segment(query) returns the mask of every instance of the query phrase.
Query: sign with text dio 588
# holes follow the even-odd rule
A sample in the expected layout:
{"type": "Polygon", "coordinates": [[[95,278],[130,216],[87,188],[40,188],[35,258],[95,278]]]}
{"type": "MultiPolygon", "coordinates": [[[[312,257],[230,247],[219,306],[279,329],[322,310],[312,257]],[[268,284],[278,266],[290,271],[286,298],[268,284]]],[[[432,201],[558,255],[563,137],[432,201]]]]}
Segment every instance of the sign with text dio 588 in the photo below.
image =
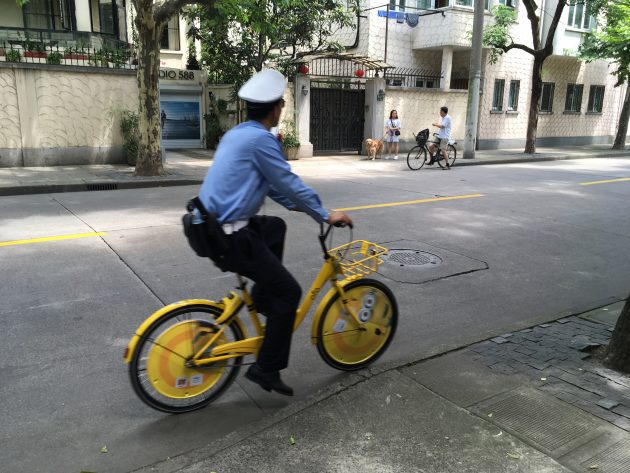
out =
{"type": "Polygon", "coordinates": [[[196,76],[196,73],[200,73],[201,71],[160,68],[159,71],[159,80],[184,81],[191,81],[200,80],[200,78],[196,76]]]}

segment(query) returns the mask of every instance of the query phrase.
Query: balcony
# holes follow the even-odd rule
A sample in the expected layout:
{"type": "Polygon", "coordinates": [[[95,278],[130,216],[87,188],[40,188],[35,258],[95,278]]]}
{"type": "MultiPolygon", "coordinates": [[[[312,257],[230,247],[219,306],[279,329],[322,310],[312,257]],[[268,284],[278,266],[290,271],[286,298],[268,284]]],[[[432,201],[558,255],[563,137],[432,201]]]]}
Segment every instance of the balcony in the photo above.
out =
{"type": "Polygon", "coordinates": [[[120,40],[114,35],[91,32],[61,30],[33,29],[13,27],[6,27],[0,26],[0,44],[19,47],[29,43],[36,43],[45,46],[68,48],[68,47],[81,49],[85,48],[100,49],[107,47],[113,49],[128,48],[129,44],[120,40]]]}
{"type": "MultiPolygon", "coordinates": [[[[441,9],[445,15],[433,15],[420,17],[420,22],[413,33],[412,40],[413,50],[421,50],[440,49],[447,46],[453,47],[454,50],[463,49],[469,49],[471,44],[473,25],[473,9],[468,7],[455,5],[457,6],[448,7],[441,9]]],[[[492,17],[490,13],[486,11],[485,13],[484,24],[488,24],[492,17]]]]}

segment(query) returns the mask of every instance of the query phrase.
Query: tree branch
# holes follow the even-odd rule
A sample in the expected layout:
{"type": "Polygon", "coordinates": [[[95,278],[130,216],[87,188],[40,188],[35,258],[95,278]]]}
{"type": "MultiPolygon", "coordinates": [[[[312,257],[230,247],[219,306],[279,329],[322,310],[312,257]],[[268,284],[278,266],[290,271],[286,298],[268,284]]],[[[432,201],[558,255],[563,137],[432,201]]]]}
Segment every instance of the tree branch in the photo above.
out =
{"type": "Polygon", "coordinates": [[[157,4],[154,9],[154,19],[157,24],[163,23],[167,23],[173,15],[177,13],[184,6],[192,4],[197,4],[202,5],[210,9],[214,8],[216,0],[164,0],[161,4],[157,4]]]}
{"type": "Polygon", "coordinates": [[[564,0],[559,0],[550,27],[547,37],[545,40],[545,44],[544,49],[546,50],[553,47],[553,39],[563,11],[565,4],[564,0]]]}
{"type": "Polygon", "coordinates": [[[538,51],[535,50],[527,46],[517,43],[513,43],[509,45],[501,48],[504,52],[507,52],[512,49],[519,49],[525,51],[534,56],[536,56],[538,52],[538,51]]]}
{"type": "MultiPolygon", "coordinates": [[[[534,0],[523,0],[523,4],[526,9],[528,18],[530,22],[534,50],[537,50],[541,48],[540,37],[539,38],[540,28],[540,19],[536,15],[536,11],[538,7],[534,0]]],[[[564,0],[559,0],[560,4],[564,0]]]]}

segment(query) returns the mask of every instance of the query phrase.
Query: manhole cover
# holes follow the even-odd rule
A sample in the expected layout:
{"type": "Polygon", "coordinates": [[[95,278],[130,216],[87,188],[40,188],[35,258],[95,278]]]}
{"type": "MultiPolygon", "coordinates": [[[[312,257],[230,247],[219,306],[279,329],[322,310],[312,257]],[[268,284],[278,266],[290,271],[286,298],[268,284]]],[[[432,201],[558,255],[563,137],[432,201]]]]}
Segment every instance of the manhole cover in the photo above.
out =
{"type": "Polygon", "coordinates": [[[604,451],[584,462],[582,464],[585,469],[590,468],[594,465],[598,466],[597,471],[608,473],[624,473],[630,471],[630,440],[624,440],[617,443],[604,451]]]}
{"type": "Polygon", "coordinates": [[[433,254],[413,249],[390,249],[383,259],[388,263],[393,265],[402,266],[438,265],[442,262],[441,258],[433,254]]]}

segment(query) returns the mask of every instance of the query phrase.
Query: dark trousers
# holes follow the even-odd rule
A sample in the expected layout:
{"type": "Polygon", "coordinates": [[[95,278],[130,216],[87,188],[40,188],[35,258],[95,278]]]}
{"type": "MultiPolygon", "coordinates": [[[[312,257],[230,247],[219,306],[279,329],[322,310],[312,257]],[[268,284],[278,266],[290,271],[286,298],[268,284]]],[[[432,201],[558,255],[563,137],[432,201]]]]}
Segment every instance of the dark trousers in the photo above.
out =
{"type": "Polygon", "coordinates": [[[257,310],[265,315],[267,319],[264,340],[258,356],[257,363],[263,371],[274,371],[286,368],[288,364],[293,327],[296,313],[301,297],[301,288],[295,279],[282,264],[286,225],[281,218],[267,216],[255,216],[250,221],[249,225],[230,236],[232,247],[223,265],[225,270],[239,273],[255,282],[252,291],[252,297],[257,310]]]}

